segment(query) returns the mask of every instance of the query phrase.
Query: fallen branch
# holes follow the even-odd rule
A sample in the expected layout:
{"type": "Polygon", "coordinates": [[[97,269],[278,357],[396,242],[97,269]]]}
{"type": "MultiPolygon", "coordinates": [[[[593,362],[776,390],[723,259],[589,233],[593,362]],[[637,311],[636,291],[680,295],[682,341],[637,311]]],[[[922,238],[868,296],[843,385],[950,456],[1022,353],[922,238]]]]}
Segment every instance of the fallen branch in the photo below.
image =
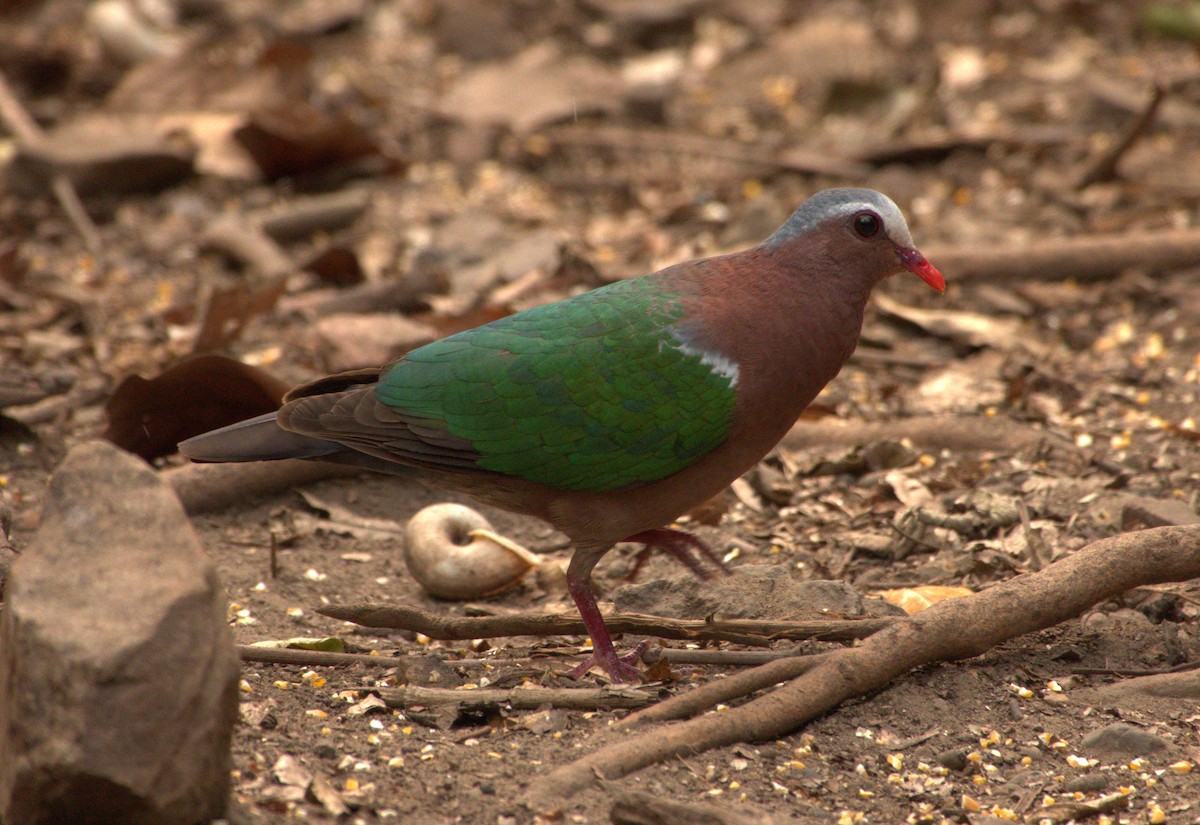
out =
{"type": "Polygon", "coordinates": [[[648,664],[653,664],[660,660],[673,664],[701,665],[756,666],[783,659],[811,656],[794,648],[779,650],[720,650],[716,649],[700,650],[665,648],[651,648],[644,653],[640,660],[648,664]]]}
{"type": "Polygon", "coordinates": [[[612,727],[628,729],[650,724],[690,718],[721,704],[730,702],[805,674],[825,660],[829,653],[797,656],[780,659],[706,683],[692,690],[674,695],[656,705],[617,721],[612,727]]]}
{"type": "MultiPolygon", "coordinates": [[[[53,172],[50,183],[51,190],[68,218],[79,233],[89,251],[95,255],[102,251],[99,231],[84,207],[75,186],[65,172],[59,170],[53,172]]],[[[4,76],[0,73],[0,118],[23,146],[32,148],[45,142],[45,133],[25,109],[4,76]]]]}
{"type": "Polygon", "coordinates": [[[530,688],[457,690],[408,685],[403,687],[378,689],[379,697],[391,708],[454,706],[464,710],[485,709],[506,706],[516,709],[531,710],[546,706],[580,710],[610,710],[640,708],[650,704],[657,699],[656,693],[625,686],[616,686],[597,688],[530,688]]]}
{"type": "Polygon", "coordinates": [[[1184,671],[1137,677],[1093,688],[1092,693],[1104,701],[1116,703],[1140,697],[1153,697],[1183,699],[1194,699],[1200,696],[1200,671],[1194,667],[1184,671]]]}
{"type": "Polygon", "coordinates": [[[555,127],[542,131],[543,136],[555,144],[588,148],[593,147],[632,152],[642,155],[651,152],[699,156],[773,170],[827,175],[855,180],[865,179],[872,169],[869,165],[823,153],[817,153],[799,148],[707,137],[702,135],[673,131],[574,124],[568,127],[555,127]]]}
{"type": "MultiPolygon", "coordinates": [[[[542,810],[590,785],[597,776],[614,779],[670,758],[746,741],[766,741],[784,736],[844,701],[884,687],[894,678],[921,665],[978,656],[1003,641],[1066,621],[1094,604],[1137,586],[1187,580],[1200,576],[1200,526],[1156,528],[1102,539],[1038,572],[1018,576],[974,596],[944,601],[919,614],[896,623],[854,647],[826,653],[816,667],[787,684],[738,708],[652,729],[633,737],[623,730],[620,739],[537,780],[525,797],[525,803],[542,810]]],[[[772,663],[763,668],[778,668],[782,663],[772,663]]]]}
{"type": "Polygon", "coordinates": [[[291,648],[267,647],[251,645],[235,645],[241,661],[249,662],[306,666],[333,666],[364,665],[385,668],[395,667],[403,668],[411,662],[410,657],[382,656],[291,648]]]}
{"type": "Polygon", "coordinates": [[[1051,432],[999,416],[987,419],[985,426],[980,416],[924,416],[913,418],[901,418],[878,422],[836,419],[800,420],[783,439],[782,445],[791,449],[837,446],[857,446],[879,441],[909,439],[917,448],[933,450],[948,449],[956,451],[999,451],[1012,452],[1044,445],[1078,453],[1078,449],[1070,440],[1051,432]]]}
{"type": "Polygon", "coordinates": [[[332,232],[350,225],[364,213],[370,204],[370,193],[364,189],[353,188],[323,194],[292,198],[268,209],[250,213],[245,216],[246,222],[256,227],[275,241],[280,243],[304,238],[318,232],[332,232]]]}
{"type": "Polygon", "coordinates": [[[1124,156],[1148,130],[1167,94],[1168,88],[1160,83],[1155,83],[1151,95],[1144,108],[1134,118],[1123,136],[1105,151],[1101,153],[1083,173],[1076,184],[1076,189],[1082,189],[1093,184],[1111,180],[1116,177],[1118,164],[1124,156]]]}
{"type": "Polygon", "coordinates": [[[973,279],[991,279],[1001,283],[1028,279],[1081,280],[1098,280],[1114,276],[1129,268],[1164,270],[1193,266],[1200,257],[1200,230],[1192,229],[1056,238],[1021,247],[1000,243],[992,247],[927,245],[923,250],[939,269],[946,274],[948,282],[963,282],[973,279]]]}
{"type": "Polygon", "coordinates": [[[323,479],[362,474],[360,469],[330,463],[290,459],[271,462],[262,462],[235,464],[190,464],[162,472],[162,476],[173,489],[190,515],[212,512],[323,479]]]}
{"type": "MultiPolygon", "coordinates": [[[[752,620],[678,620],[639,614],[608,614],[603,618],[611,633],[627,633],[690,641],[726,641],[756,646],[768,646],[773,639],[802,639],[817,638],[830,641],[845,641],[864,638],[895,622],[895,619],[873,618],[853,620],[772,621],[752,620]]],[[[462,640],[524,635],[583,635],[587,632],[578,614],[516,614],[480,617],[455,617],[433,613],[408,606],[359,605],[334,605],[318,608],[316,612],[329,617],[352,622],[367,627],[414,631],[438,640],[462,640]]]]}

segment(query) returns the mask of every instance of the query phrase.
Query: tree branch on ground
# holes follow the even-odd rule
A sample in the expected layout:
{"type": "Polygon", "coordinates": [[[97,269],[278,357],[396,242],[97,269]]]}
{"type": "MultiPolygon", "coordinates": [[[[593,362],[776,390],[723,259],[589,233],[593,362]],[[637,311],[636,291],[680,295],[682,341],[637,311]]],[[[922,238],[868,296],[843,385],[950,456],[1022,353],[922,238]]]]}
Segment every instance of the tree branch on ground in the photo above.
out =
{"type": "MultiPolygon", "coordinates": [[[[1018,576],[973,596],[944,601],[919,614],[899,621],[864,641],[861,645],[827,653],[817,665],[792,681],[738,708],[664,726],[655,726],[636,735],[621,729],[618,740],[547,774],[533,784],[523,801],[536,809],[547,810],[591,784],[596,778],[615,779],[665,760],[742,742],[772,740],[786,735],[843,702],[883,688],[896,677],[925,664],[976,657],[1003,641],[1064,622],[1094,605],[1134,587],[1200,578],[1200,525],[1149,529],[1102,539],[1037,572],[1018,576]]],[[[791,659],[758,669],[778,668],[791,659]]]]}
{"type": "MultiPolygon", "coordinates": [[[[898,620],[887,618],[868,618],[853,620],[820,620],[798,621],[766,620],[677,620],[641,614],[605,614],[605,623],[613,634],[628,633],[691,641],[725,641],[764,647],[777,639],[819,639],[827,641],[846,641],[865,638],[898,620]]],[[[479,617],[455,617],[433,613],[409,606],[360,605],[329,605],[316,610],[319,614],[369,627],[413,631],[440,640],[461,640],[515,636],[583,635],[587,632],[578,614],[514,614],[479,617]]]]}
{"type": "Polygon", "coordinates": [[[644,707],[657,699],[655,692],[624,686],[613,686],[597,688],[546,688],[516,687],[509,689],[486,688],[467,690],[459,690],[408,685],[403,687],[378,689],[380,697],[390,708],[404,709],[415,706],[427,707],[454,706],[462,710],[481,710],[506,706],[521,710],[533,710],[545,706],[578,710],[612,710],[644,707]]]}

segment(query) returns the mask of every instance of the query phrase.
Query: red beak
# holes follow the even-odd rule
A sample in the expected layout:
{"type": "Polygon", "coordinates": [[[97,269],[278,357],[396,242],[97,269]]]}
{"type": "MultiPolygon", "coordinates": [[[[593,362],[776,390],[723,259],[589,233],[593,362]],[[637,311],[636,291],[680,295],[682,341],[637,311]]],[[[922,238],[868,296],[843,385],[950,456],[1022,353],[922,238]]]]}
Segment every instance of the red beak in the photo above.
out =
{"type": "Polygon", "coordinates": [[[937,292],[943,293],[945,289],[945,281],[940,272],[916,249],[897,246],[897,256],[904,267],[918,276],[937,292]]]}

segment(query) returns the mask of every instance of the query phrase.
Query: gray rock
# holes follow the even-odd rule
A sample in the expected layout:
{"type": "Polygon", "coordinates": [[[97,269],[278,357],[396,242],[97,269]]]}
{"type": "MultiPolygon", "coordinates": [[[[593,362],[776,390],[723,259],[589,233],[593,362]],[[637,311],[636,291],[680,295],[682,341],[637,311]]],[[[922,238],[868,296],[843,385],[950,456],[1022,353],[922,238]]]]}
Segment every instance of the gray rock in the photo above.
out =
{"type": "Polygon", "coordinates": [[[1081,749],[1089,755],[1100,758],[1143,757],[1168,749],[1169,745],[1166,740],[1141,728],[1122,722],[1117,722],[1091,732],[1081,741],[1081,749]]]}
{"type": "Polygon", "coordinates": [[[1154,527],[1191,524],[1200,522],[1200,516],[1185,502],[1179,499],[1160,499],[1137,496],[1127,496],[1121,512],[1121,521],[1122,529],[1127,531],[1154,527]]]}
{"type": "Polygon", "coordinates": [[[967,757],[968,750],[965,748],[955,748],[938,753],[935,757],[935,761],[941,766],[953,771],[964,771],[968,764],[967,757]]]}
{"type": "Polygon", "coordinates": [[[1109,787],[1110,781],[1108,777],[1100,773],[1090,773],[1072,779],[1064,783],[1063,790],[1072,793],[1078,792],[1089,793],[1097,793],[1105,790],[1109,787]]]}
{"type": "Polygon", "coordinates": [[[222,590],[177,498],[145,463],[105,442],[92,442],[73,449],[48,483],[40,529],[12,568],[0,630],[0,820],[9,823],[200,823],[222,816],[227,807],[231,762],[229,744],[237,713],[239,664],[225,620],[226,606],[222,590]]]}
{"type": "Polygon", "coordinates": [[[746,565],[736,569],[733,575],[702,581],[685,572],[675,577],[625,585],[613,594],[618,611],[646,613],[673,618],[694,618],[711,615],[724,619],[810,619],[825,614],[840,618],[868,615],[904,615],[902,611],[879,600],[865,599],[851,587],[840,581],[802,581],[795,579],[787,568],[775,565],[746,565]]]}

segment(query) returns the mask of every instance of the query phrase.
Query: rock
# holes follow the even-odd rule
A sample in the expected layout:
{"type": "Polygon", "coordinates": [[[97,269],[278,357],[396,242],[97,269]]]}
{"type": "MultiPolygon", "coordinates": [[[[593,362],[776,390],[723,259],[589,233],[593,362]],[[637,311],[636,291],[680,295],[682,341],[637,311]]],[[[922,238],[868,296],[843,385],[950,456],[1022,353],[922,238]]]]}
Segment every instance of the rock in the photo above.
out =
{"type": "Polygon", "coordinates": [[[1064,792],[1073,793],[1079,792],[1086,793],[1098,793],[1107,789],[1110,783],[1109,778],[1102,773],[1091,773],[1074,778],[1064,783],[1063,788],[1064,792]]]}
{"type": "Polygon", "coordinates": [[[961,771],[965,770],[968,764],[967,757],[968,749],[959,747],[944,751],[935,756],[935,761],[941,766],[953,771],[961,771]]]}
{"type": "Polygon", "coordinates": [[[1121,525],[1123,530],[1127,531],[1154,527],[1192,524],[1200,522],[1200,516],[1185,502],[1179,499],[1160,499],[1137,496],[1127,496],[1121,514],[1121,525]]]}
{"type": "Polygon", "coordinates": [[[1081,743],[1081,750],[1090,755],[1103,758],[1144,757],[1169,748],[1166,740],[1145,730],[1123,722],[1117,722],[1096,730],[1086,736],[1081,743]]]}
{"type": "Polygon", "coordinates": [[[325,358],[325,367],[332,371],[348,370],[386,363],[410,350],[428,343],[439,337],[437,331],[427,325],[398,314],[368,313],[334,313],[318,319],[314,325],[315,337],[325,358]]]}
{"type": "Polygon", "coordinates": [[[866,599],[845,583],[837,581],[798,581],[784,567],[772,565],[746,565],[736,569],[732,575],[709,581],[701,581],[689,574],[622,586],[613,597],[619,612],[647,613],[673,618],[692,618],[711,615],[724,619],[793,619],[821,617],[822,613],[841,618],[868,615],[904,615],[902,611],[880,600],[866,599]]]}
{"type": "Polygon", "coordinates": [[[105,442],[90,442],[72,450],[48,483],[40,529],[14,565],[0,625],[0,819],[9,824],[77,822],[198,823],[221,817],[227,808],[231,768],[230,739],[238,708],[238,660],[225,620],[224,593],[175,495],[143,462],[105,442]]]}

